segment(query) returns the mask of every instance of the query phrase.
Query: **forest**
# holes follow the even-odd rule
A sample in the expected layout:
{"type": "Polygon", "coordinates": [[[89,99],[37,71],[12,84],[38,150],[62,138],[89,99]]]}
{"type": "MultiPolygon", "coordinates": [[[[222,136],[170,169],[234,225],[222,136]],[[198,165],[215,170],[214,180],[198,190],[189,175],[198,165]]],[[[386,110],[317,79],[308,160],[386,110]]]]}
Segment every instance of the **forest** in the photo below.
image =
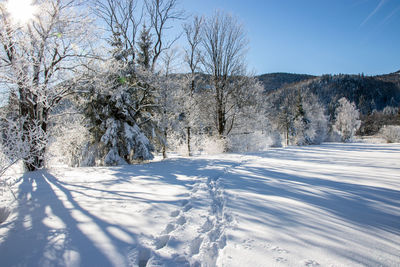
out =
{"type": "MultiPolygon", "coordinates": [[[[164,267],[265,266],[400,266],[400,194],[399,171],[400,149],[400,71],[381,75],[347,74],[302,74],[275,72],[261,75],[253,71],[249,53],[252,49],[249,31],[239,17],[221,9],[207,14],[192,14],[182,9],[191,5],[189,0],[0,0],[0,266],[164,267]]],[[[244,3],[254,17],[259,6],[266,3],[280,19],[289,21],[304,44],[314,42],[309,25],[323,27],[323,31],[316,30],[318,41],[312,49],[329,42],[326,37],[332,33],[333,24],[352,25],[362,33],[386,6],[389,12],[380,27],[388,25],[400,9],[393,1],[380,1],[377,7],[372,1],[339,1],[292,1],[259,1],[257,5],[244,3]],[[352,15],[344,24],[337,23],[337,10],[346,15],[344,9],[352,15]],[[326,25],[323,12],[336,15],[326,25]],[[307,35],[296,29],[302,22],[306,27],[307,35]],[[376,7],[366,18],[367,7],[376,7]],[[312,20],[307,23],[305,14],[312,14],[312,20]]],[[[298,43],[279,41],[280,32],[266,36],[302,70],[304,66],[285,49],[298,43]]],[[[319,60],[323,61],[336,56],[326,54],[337,44],[331,43],[319,60]]],[[[271,27],[262,12],[262,27],[271,27]]],[[[267,61],[262,64],[278,68],[279,64],[267,61]]],[[[243,5],[243,1],[218,1],[243,5]]],[[[192,1],[197,7],[207,2],[192,1]]],[[[312,62],[318,72],[322,65],[312,62]]],[[[313,56],[302,52],[299,58],[313,56]]]]}
{"type": "Polygon", "coordinates": [[[130,164],[150,160],[159,153],[166,159],[168,150],[187,155],[198,153],[259,151],[272,146],[320,144],[325,141],[352,141],[355,135],[383,135],[390,142],[398,141],[400,120],[400,86],[399,73],[371,77],[362,75],[328,75],[318,76],[277,73],[258,76],[248,71],[246,55],[249,43],[244,26],[237,17],[219,10],[211,16],[194,16],[185,12],[177,0],[146,0],[137,2],[122,0],[64,1],[37,1],[37,12],[27,21],[18,20],[5,2],[0,5],[1,26],[0,35],[1,127],[2,172],[22,159],[27,172],[46,167],[56,160],[71,166],[93,166],[130,164]]]}

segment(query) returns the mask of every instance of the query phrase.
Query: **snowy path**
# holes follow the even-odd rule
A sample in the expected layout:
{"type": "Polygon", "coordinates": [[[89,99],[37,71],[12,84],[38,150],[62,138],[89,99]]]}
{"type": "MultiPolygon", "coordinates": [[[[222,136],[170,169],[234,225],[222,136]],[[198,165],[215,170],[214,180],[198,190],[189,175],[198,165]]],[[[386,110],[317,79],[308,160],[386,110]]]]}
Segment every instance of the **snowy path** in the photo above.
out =
{"type": "Polygon", "coordinates": [[[204,167],[211,171],[207,177],[197,176],[187,199],[182,200],[180,208],[172,211],[170,214],[171,219],[162,232],[151,240],[141,240],[141,243],[152,249],[148,254],[150,259],[137,259],[139,254],[137,249],[132,250],[131,266],[141,265],[146,260],[147,266],[215,266],[220,252],[226,245],[226,228],[230,226],[232,221],[232,216],[225,212],[225,201],[224,190],[221,184],[221,179],[243,163],[240,157],[236,156],[228,162],[219,162],[215,159],[211,160],[212,164],[204,167]]]}
{"type": "Polygon", "coordinates": [[[11,216],[0,228],[0,266],[400,266],[400,145],[346,144],[327,144],[320,146],[273,149],[267,152],[249,155],[230,154],[190,158],[176,158],[151,164],[105,168],[69,168],[48,172],[44,171],[26,175],[13,188],[21,201],[11,216]]]}

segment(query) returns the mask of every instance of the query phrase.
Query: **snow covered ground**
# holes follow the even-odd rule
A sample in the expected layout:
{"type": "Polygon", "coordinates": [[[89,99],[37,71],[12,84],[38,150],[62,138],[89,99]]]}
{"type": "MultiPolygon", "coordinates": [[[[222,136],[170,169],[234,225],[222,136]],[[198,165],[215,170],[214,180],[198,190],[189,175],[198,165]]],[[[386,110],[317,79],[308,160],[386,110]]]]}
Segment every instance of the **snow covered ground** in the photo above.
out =
{"type": "MultiPolygon", "coordinates": [[[[400,144],[326,144],[318,146],[281,148],[254,154],[228,154],[187,158],[174,158],[164,161],[141,165],[106,168],[65,168],[26,174],[12,186],[20,201],[12,204],[14,211],[5,223],[0,226],[0,266],[292,266],[400,266],[400,144]]],[[[12,199],[3,199],[0,203],[10,203],[12,199]]]]}

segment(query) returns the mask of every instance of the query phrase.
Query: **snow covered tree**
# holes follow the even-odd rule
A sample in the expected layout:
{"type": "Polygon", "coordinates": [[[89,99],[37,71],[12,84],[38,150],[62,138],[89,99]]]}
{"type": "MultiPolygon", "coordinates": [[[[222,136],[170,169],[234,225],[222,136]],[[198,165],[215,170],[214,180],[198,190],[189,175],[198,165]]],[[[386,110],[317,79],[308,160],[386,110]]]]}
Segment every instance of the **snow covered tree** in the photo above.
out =
{"type": "Polygon", "coordinates": [[[179,9],[179,0],[144,0],[148,18],[149,18],[150,22],[150,28],[154,38],[153,42],[152,51],[152,58],[150,66],[150,69],[153,73],[156,69],[156,65],[159,58],[165,50],[170,49],[175,42],[179,37],[167,41],[165,31],[169,29],[169,22],[175,20],[179,20],[183,18],[184,12],[179,9]]]}
{"type": "Polygon", "coordinates": [[[294,91],[295,90],[287,89],[287,88],[279,93],[277,92],[268,96],[267,103],[269,103],[269,106],[267,106],[267,115],[278,131],[284,136],[285,144],[288,146],[294,131],[295,109],[294,110],[296,97],[294,91]]]}
{"type": "Polygon", "coordinates": [[[341,137],[342,141],[345,142],[351,141],[362,122],[359,119],[359,112],[356,108],[355,103],[351,103],[344,97],[338,100],[339,105],[336,109],[336,114],[335,122],[333,128],[341,137]]]}
{"type": "Polygon", "coordinates": [[[94,4],[92,9],[95,15],[103,22],[106,27],[106,32],[109,42],[114,48],[113,54],[115,58],[119,58],[119,60],[123,60],[126,62],[135,62],[136,37],[142,18],[137,16],[138,8],[138,1],[126,0],[92,0],[94,4]],[[119,51],[119,53],[115,52],[119,51]]]}
{"type": "Polygon", "coordinates": [[[213,93],[215,101],[214,105],[215,109],[215,122],[217,133],[221,139],[228,135],[234,124],[235,117],[234,112],[237,108],[237,103],[234,99],[240,89],[239,84],[235,80],[241,77],[246,76],[244,55],[247,47],[247,41],[243,27],[238,23],[236,19],[230,15],[221,12],[217,12],[205,22],[202,41],[203,51],[202,64],[206,73],[211,76],[213,93]]]}
{"type": "Polygon", "coordinates": [[[29,20],[23,22],[15,20],[15,11],[8,9],[8,1],[0,2],[0,81],[9,90],[9,104],[17,108],[13,110],[14,118],[22,124],[20,130],[22,134],[21,140],[24,144],[29,146],[30,153],[23,159],[26,170],[32,171],[44,166],[44,156],[47,145],[42,146],[42,136],[38,140],[31,134],[31,130],[39,126],[45,137],[49,124],[49,115],[54,107],[67,95],[71,93],[74,84],[79,76],[78,74],[86,60],[92,54],[88,44],[91,42],[91,37],[88,16],[81,11],[80,1],[71,0],[67,1],[57,0],[39,1],[31,8],[36,11],[29,20]]]}
{"type": "Polygon", "coordinates": [[[400,126],[396,125],[386,125],[388,126],[384,126],[380,131],[380,135],[389,143],[396,143],[400,142],[400,126]]]}
{"type": "Polygon", "coordinates": [[[141,82],[137,73],[133,74],[126,73],[126,66],[114,61],[106,61],[108,71],[100,75],[96,73],[95,81],[90,86],[87,96],[87,101],[84,107],[84,113],[89,121],[89,129],[92,139],[91,143],[87,148],[86,157],[85,161],[87,165],[95,165],[96,161],[106,165],[117,165],[152,159],[153,157],[151,152],[155,149],[147,136],[152,134],[154,130],[154,125],[152,116],[156,105],[153,101],[154,88],[145,82],[141,82]]]}
{"type": "Polygon", "coordinates": [[[156,74],[157,80],[155,84],[153,84],[157,89],[158,100],[157,101],[159,106],[158,108],[159,112],[156,116],[160,132],[162,133],[160,143],[164,160],[167,156],[166,152],[167,150],[169,132],[174,132],[180,127],[177,127],[180,121],[181,110],[179,106],[179,97],[182,90],[182,85],[184,82],[181,75],[176,75],[172,73],[175,69],[177,60],[180,59],[178,54],[179,52],[176,48],[172,48],[164,52],[162,59],[163,70],[157,76],[156,74]]]}
{"type": "Polygon", "coordinates": [[[43,157],[42,152],[47,146],[48,135],[41,126],[41,122],[39,121],[30,122],[28,127],[25,132],[23,128],[26,123],[27,118],[23,117],[19,117],[16,119],[8,119],[5,114],[1,114],[0,127],[0,179],[9,168],[22,159],[25,164],[34,164],[37,157],[43,157]],[[31,143],[32,141],[36,142],[34,148],[31,143]]]}
{"type": "Polygon", "coordinates": [[[325,114],[325,110],[321,103],[320,103],[315,95],[307,93],[303,96],[301,92],[299,92],[297,101],[296,106],[296,111],[294,123],[294,128],[293,139],[294,144],[299,145],[308,145],[319,144],[325,140],[327,133],[327,126],[328,122],[327,117],[325,114]]]}
{"type": "Polygon", "coordinates": [[[152,47],[152,40],[149,28],[148,30],[145,23],[140,33],[139,40],[137,43],[138,47],[138,51],[137,60],[138,65],[145,69],[145,70],[149,70],[152,59],[152,52],[153,54],[152,47]]]}
{"type": "Polygon", "coordinates": [[[139,42],[139,55],[137,59],[136,38],[137,30],[143,20],[136,15],[137,2],[126,0],[110,0],[96,1],[97,5],[94,12],[106,23],[109,41],[113,58],[106,60],[102,66],[93,73],[93,79],[88,81],[86,85],[89,89],[84,110],[85,115],[89,121],[92,140],[85,152],[87,165],[93,165],[97,162],[108,165],[114,165],[152,159],[152,155],[154,139],[159,138],[156,122],[154,117],[159,105],[157,91],[154,85],[157,79],[155,75],[148,70],[152,55],[149,48],[151,44],[151,36],[147,28],[143,27],[139,42]],[[137,69],[136,62],[142,67],[137,69]]]}
{"type": "Polygon", "coordinates": [[[297,145],[304,145],[319,144],[324,141],[326,137],[328,120],[325,114],[325,109],[316,96],[307,90],[301,90],[294,88],[286,88],[286,89],[271,95],[268,101],[272,104],[268,111],[268,116],[271,121],[284,137],[286,145],[292,144],[297,145]]]}
{"type": "Polygon", "coordinates": [[[185,50],[185,56],[184,60],[191,72],[188,75],[188,86],[186,86],[185,94],[186,98],[184,102],[184,112],[186,127],[187,141],[187,145],[188,155],[191,156],[191,142],[192,130],[194,126],[194,119],[193,117],[195,113],[196,103],[194,95],[196,88],[196,72],[199,71],[199,65],[201,61],[201,53],[200,48],[201,42],[202,26],[204,21],[203,17],[195,16],[192,22],[184,25],[184,33],[186,38],[187,46],[185,50]]]}

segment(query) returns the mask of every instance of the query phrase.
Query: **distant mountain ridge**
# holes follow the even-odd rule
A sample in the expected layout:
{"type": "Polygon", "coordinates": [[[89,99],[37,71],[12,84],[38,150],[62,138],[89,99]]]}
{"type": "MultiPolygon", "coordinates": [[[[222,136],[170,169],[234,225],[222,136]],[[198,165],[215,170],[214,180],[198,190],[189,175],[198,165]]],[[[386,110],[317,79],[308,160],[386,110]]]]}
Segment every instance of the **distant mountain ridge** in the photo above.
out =
{"type": "Polygon", "coordinates": [[[361,113],[366,114],[370,113],[374,110],[381,110],[387,106],[400,107],[400,70],[389,74],[371,76],[342,74],[336,75],[328,75],[316,76],[301,74],[278,73],[264,74],[257,77],[263,83],[266,93],[283,94],[289,89],[306,91],[316,95],[319,99],[327,108],[331,114],[337,102],[341,97],[345,97],[356,104],[361,113]]]}
{"type": "Polygon", "coordinates": [[[286,85],[287,85],[315,78],[316,76],[304,74],[300,74],[286,73],[279,72],[277,73],[273,73],[265,74],[257,76],[257,77],[263,84],[266,92],[276,90],[286,85]]]}

